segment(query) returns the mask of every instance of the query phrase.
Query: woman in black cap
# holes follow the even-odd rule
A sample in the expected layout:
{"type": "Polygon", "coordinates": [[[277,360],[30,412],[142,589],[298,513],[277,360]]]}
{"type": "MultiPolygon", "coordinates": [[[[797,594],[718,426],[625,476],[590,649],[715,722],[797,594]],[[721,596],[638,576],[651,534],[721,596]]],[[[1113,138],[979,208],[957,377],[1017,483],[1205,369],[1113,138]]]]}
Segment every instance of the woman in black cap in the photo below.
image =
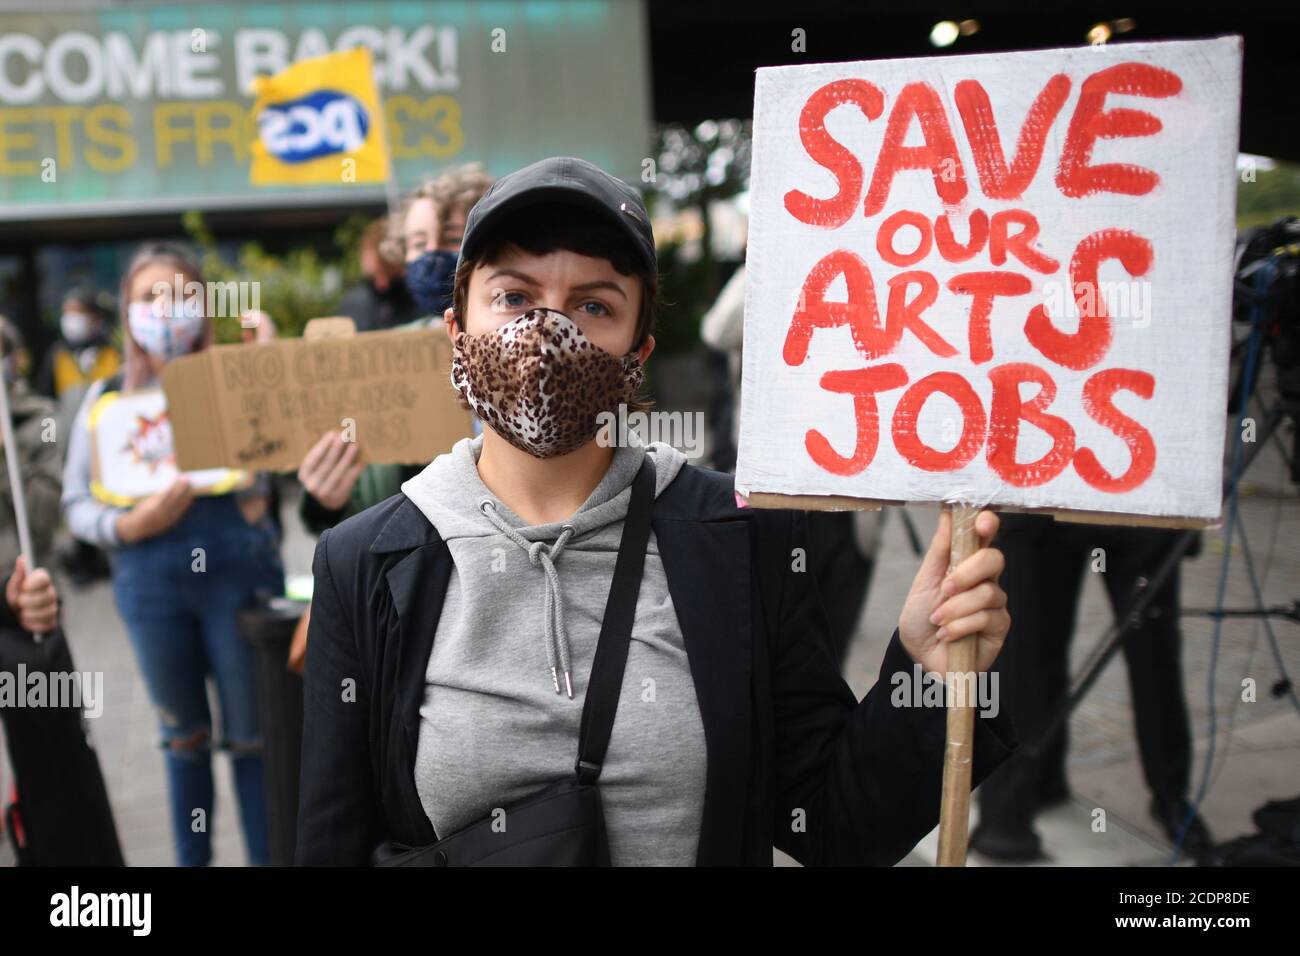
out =
{"type": "MultiPolygon", "coordinates": [[[[648,214],[636,190],[583,160],[559,156],[499,179],[470,212],[446,321],[454,346],[452,382],[486,426],[402,485],[402,493],[337,525],[319,540],[307,660],[298,861],[307,864],[771,864],[774,845],[804,863],[895,863],[938,821],[945,710],[892,705],[890,675],[946,671],[948,640],[979,632],[978,669],[990,666],[1008,629],[999,552],[986,546],[947,575],[950,527],[945,516],[903,607],[876,686],[860,703],[838,673],[817,588],[798,556],[806,543],[803,513],[739,508],[730,476],[694,467],[667,444],[644,445],[622,422],[646,406],[639,393],[652,347],[657,261],[648,214]]],[[[1015,743],[1005,714],[976,722],[974,783],[1006,757],[1015,743]]],[[[996,516],[982,512],[976,529],[986,541],[996,532],[996,516]]]]}

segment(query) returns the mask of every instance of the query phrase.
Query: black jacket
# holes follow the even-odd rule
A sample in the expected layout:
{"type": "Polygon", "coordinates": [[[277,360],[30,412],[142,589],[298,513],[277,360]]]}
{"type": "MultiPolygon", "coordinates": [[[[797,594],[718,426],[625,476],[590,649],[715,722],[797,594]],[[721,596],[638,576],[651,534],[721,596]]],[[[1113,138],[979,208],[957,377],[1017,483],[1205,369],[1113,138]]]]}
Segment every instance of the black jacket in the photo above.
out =
{"type": "MultiPolygon", "coordinates": [[[[655,501],[653,528],[688,655],[706,737],[707,773],[697,863],[771,865],[774,844],[804,864],[894,864],[938,821],[945,725],[942,708],[892,707],[890,674],[913,671],[913,662],[894,634],[885,655],[880,680],[860,703],[842,678],[828,641],[826,619],[815,583],[795,549],[807,546],[803,513],[737,508],[730,476],[687,465],[655,501]]],[[[323,533],[314,557],[315,581],[305,674],[305,712],[297,851],[299,864],[367,864],[374,847],[385,838],[416,847],[437,839],[419,799],[413,773],[426,669],[452,564],[449,550],[415,504],[400,493],[323,533]]],[[[976,784],[1016,748],[1014,733],[1005,710],[995,718],[976,718],[973,776],[976,784]]]]}

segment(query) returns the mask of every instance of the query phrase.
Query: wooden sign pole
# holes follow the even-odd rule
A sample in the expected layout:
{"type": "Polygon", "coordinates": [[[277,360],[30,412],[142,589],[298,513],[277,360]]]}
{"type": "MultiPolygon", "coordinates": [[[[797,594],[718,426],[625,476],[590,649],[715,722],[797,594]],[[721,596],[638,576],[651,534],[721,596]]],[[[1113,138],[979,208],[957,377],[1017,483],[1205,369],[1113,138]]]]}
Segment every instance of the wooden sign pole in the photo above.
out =
{"type": "MultiPolygon", "coordinates": [[[[947,742],[945,749],[937,858],[937,866],[965,866],[968,845],[968,831],[976,695],[973,691],[977,661],[978,634],[973,634],[955,641],[949,646],[947,672],[958,687],[948,689],[947,742]]],[[[978,550],[982,546],[974,525],[979,508],[965,505],[944,505],[951,512],[952,527],[949,568],[955,567],[978,550]]]]}

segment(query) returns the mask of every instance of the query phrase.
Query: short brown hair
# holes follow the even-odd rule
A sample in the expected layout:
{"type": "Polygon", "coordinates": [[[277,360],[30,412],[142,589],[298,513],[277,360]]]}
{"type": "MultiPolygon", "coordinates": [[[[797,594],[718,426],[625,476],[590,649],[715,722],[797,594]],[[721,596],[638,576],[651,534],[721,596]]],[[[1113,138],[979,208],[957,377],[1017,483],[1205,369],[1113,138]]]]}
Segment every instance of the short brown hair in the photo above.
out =
{"type": "Polygon", "coordinates": [[[463,328],[470,276],[479,265],[490,265],[499,260],[508,245],[514,245],[531,254],[541,256],[557,250],[608,260],[619,274],[636,276],[640,281],[642,293],[632,348],[638,349],[653,332],[658,299],[658,276],[644,267],[624,234],[605,219],[581,207],[563,203],[538,203],[515,211],[501,221],[481,244],[479,255],[472,257],[462,256],[455,271],[452,301],[454,316],[463,328]]]}

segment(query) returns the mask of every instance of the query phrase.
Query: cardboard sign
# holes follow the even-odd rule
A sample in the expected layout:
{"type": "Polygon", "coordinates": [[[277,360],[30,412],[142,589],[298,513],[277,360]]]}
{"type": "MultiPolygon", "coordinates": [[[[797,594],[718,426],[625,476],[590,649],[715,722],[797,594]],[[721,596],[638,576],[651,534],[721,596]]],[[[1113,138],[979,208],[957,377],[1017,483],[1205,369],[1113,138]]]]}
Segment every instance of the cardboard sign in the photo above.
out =
{"type": "Polygon", "coordinates": [[[307,340],[347,337],[356,334],[355,322],[351,317],[343,316],[321,317],[309,320],[303,330],[302,337],[307,340]]]}
{"type": "Polygon", "coordinates": [[[184,468],[229,467],[276,470],[294,469],[328,429],[350,430],[364,462],[425,464],[471,433],[471,413],[463,408],[450,383],[451,345],[443,329],[419,328],[370,332],[349,336],[216,346],[171,362],[163,369],[162,380],[175,427],[176,455],[184,468]]]}
{"type": "Polygon", "coordinates": [[[1157,517],[1151,523],[1204,523],[1219,518],[1226,413],[1241,55],[1240,37],[1205,41],[1134,44],[1034,52],[767,68],[757,70],[738,490],[762,505],[835,505],[851,501],[959,501],[1036,509],[1157,517]]]}
{"type": "MultiPolygon", "coordinates": [[[[101,396],[89,412],[87,421],[91,437],[91,491],[101,502],[127,508],[143,498],[166,489],[182,472],[177,468],[173,443],[173,434],[164,392],[160,387],[109,392],[101,396]]],[[[183,472],[197,494],[222,494],[248,486],[253,478],[250,472],[219,468],[183,472]]]]}

